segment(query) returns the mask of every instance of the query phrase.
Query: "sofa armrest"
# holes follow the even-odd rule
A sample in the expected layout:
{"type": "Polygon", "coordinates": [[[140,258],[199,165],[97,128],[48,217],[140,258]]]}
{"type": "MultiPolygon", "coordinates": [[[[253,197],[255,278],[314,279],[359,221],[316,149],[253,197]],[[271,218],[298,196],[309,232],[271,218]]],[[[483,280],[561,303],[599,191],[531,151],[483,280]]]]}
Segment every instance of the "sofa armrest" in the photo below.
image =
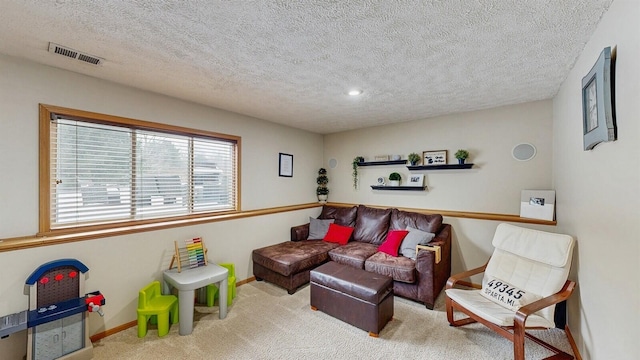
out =
{"type": "Polygon", "coordinates": [[[426,304],[428,308],[432,309],[438,295],[444,287],[448,278],[451,274],[451,226],[448,224],[444,224],[431,242],[426,245],[431,249],[418,249],[415,263],[417,274],[418,298],[426,304]],[[436,249],[440,250],[440,262],[437,261],[437,253],[436,249]]]}
{"type": "Polygon", "coordinates": [[[417,248],[416,265],[417,271],[423,273],[433,273],[435,267],[445,266],[450,268],[450,259],[451,255],[450,251],[451,247],[451,226],[447,224],[443,224],[443,226],[433,239],[423,248],[417,248]],[[439,249],[441,261],[436,261],[437,257],[436,248],[439,249]]]}
{"type": "Polygon", "coordinates": [[[419,245],[419,243],[416,247],[416,255],[420,250],[424,250],[433,251],[435,254],[435,263],[438,264],[441,260],[441,247],[438,245],[419,245]]]}
{"type": "Polygon", "coordinates": [[[297,226],[291,228],[291,241],[298,241],[305,240],[308,238],[309,232],[309,223],[297,226]]]}

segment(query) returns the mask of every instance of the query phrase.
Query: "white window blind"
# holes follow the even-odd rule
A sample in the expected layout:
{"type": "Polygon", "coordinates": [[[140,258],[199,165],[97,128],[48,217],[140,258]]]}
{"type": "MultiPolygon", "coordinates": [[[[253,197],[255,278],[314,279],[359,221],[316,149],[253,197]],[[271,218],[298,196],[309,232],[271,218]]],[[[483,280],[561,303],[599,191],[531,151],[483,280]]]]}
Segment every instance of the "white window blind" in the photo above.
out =
{"type": "Polygon", "coordinates": [[[52,113],[50,129],[50,162],[51,166],[50,211],[50,228],[54,229],[96,224],[113,223],[188,215],[209,212],[236,210],[236,142],[232,140],[196,135],[144,129],[118,124],[95,123],[90,119],[78,119],[52,113]]]}

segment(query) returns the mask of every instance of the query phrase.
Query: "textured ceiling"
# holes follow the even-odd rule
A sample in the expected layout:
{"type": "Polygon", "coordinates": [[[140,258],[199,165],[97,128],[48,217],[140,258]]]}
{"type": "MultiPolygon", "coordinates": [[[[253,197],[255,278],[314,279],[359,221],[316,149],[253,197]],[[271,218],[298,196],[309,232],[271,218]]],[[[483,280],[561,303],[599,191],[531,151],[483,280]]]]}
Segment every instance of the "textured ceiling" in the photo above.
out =
{"type": "Polygon", "coordinates": [[[319,133],[328,133],[550,98],[554,96],[612,0],[490,0],[356,1],[336,0],[314,1],[261,1],[41,0],[0,0],[0,52],[103,79],[319,133]],[[103,66],[93,66],[47,52],[49,41],[106,59],[103,66]],[[349,97],[346,92],[358,87],[365,92],[359,97],[349,97]]]}

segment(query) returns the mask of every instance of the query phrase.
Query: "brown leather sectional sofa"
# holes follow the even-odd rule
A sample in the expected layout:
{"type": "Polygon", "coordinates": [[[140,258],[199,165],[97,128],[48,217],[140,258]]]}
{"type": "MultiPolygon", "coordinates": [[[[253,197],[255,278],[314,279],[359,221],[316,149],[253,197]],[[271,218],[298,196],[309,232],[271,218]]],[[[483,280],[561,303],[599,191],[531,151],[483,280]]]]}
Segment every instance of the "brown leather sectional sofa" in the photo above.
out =
{"type": "Polygon", "coordinates": [[[252,255],[253,263],[253,272],[257,280],[265,280],[285,288],[291,295],[301,286],[309,282],[311,270],[328,261],[332,261],[392,277],[394,294],[424,303],[428,309],[433,309],[435,300],[451,274],[451,225],[442,223],[442,215],[430,215],[393,209],[383,209],[364,206],[342,207],[325,205],[317,219],[334,219],[336,224],[355,228],[348,243],[343,246],[318,239],[307,239],[309,232],[309,223],[291,228],[291,241],[286,242],[254,250],[252,255]],[[427,250],[419,250],[415,260],[402,256],[395,257],[378,251],[378,247],[385,240],[388,230],[403,230],[409,227],[436,234],[435,238],[427,245],[440,246],[441,260],[436,263],[436,252],[427,250]]]}

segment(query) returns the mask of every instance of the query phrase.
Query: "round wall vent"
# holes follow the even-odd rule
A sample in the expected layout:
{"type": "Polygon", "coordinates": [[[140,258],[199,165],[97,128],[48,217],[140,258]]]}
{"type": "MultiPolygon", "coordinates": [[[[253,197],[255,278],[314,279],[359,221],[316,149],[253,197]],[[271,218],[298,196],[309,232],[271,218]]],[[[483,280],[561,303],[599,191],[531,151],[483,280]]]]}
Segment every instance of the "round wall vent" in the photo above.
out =
{"type": "Polygon", "coordinates": [[[336,168],[337,164],[337,160],[334,158],[330,158],[332,159],[329,159],[328,163],[330,168],[332,169],[336,168]]]}
{"type": "Polygon", "coordinates": [[[512,155],[516,160],[521,161],[527,161],[532,159],[536,154],[536,148],[532,144],[526,143],[522,143],[515,146],[512,150],[512,155]]]}

